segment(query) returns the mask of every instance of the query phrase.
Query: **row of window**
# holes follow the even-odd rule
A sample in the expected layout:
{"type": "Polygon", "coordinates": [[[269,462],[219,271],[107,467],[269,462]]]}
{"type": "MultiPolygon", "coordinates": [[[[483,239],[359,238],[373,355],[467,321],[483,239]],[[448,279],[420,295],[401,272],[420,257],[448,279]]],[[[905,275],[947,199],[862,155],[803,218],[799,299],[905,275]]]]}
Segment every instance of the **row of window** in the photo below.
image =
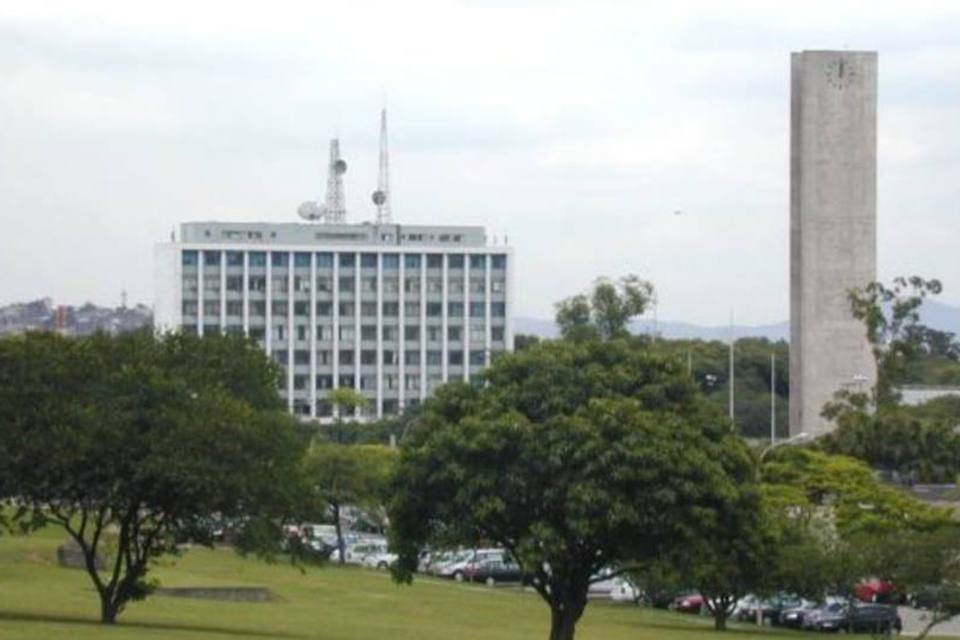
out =
{"type": "MultiPolygon", "coordinates": [[[[377,365],[377,350],[369,349],[359,351],[359,365],[377,365]]],[[[399,365],[399,352],[389,349],[385,349],[380,352],[382,358],[380,364],[391,366],[399,365]]],[[[442,350],[427,350],[425,354],[425,365],[430,366],[441,366],[443,361],[442,350]]],[[[351,366],[357,364],[355,351],[343,349],[339,351],[338,364],[344,366],[351,366]]],[[[421,350],[405,350],[404,355],[404,363],[411,366],[419,366],[421,362],[421,350]]],[[[484,350],[469,350],[467,358],[470,365],[475,366],[485,365],[484,350]]],[[[296,350],[292,352],[294,365],[310,365],[310,351],[296,350]]],[[[463,350],[448,351],[448,364],[457,366],[463,365],[465,355],[463,350]]],[[[317,352],[317,366],[328,366],[333,364],[332,359],[333,352],[326,350],[317,352]]],[[[286,350],[273,350],[272,356],[277,363],[286,367],[290,353],[286,350]]]]}
{"type": "MultiPolygon", "coordinates": [[[[422,335],[426,337],[427,342],[440,342],[442,334],[442,326],[426,326],[422,332],[420,326],[404,326],[403,331],[404,341],[419,341],[422,335]]],[[[469,326],[471,343],[482,343],[485,339],[485,326],[483,321],[472,321],[469,326]]],[[[333,340],[333,327],[329,325],[317,325],[315,329],[317,341],[328,342],[333,340]]],[[[356,331],[354,325],[345,325],[338,328],[339,341],[344,342],[354,342],[356,335],[356,331]]],[[[383,326],[381,339],[385,342],[396,342],[400,334],[400,328],[396,326],[383,326]]],[[[377,341],[377,327],[373,325],[362,325],[360,333],[361,341],[377,341]]],[[[447,341],[456,342],[463,340],[464,326],[451,326],[447,328],[447,341]]],[[[309,325],[296,325],[293,334],[298,342],[310,340],[309,325]]],[[[276,325],[272,331],[272,338],[278,341],[287,341],[289,334],[285,325],[276,325]]],[[[504,340],[504,326],[491,326],[491,341],[500,341],[504,340]]]]}
{"type": "MultiPolygon", "coordinates": [[[[404,374],[402,382],[404,391],[419,391],[422,385],[421,376],[417,374],[404,374]]],[[[393,374],[382,374],[382,390],[387,391],[394,391],[400,389],[401,380],[399,375],[393,374]]],[[[376,391],[377,387],[377,379],[375,375],[359,375],[359,390],[376,391]]],[[[324,374],[315,376],[315,389],[320,390],[328,390],[333,388],[334,376],[324,374]]],[[[305,390],[309,388],[310,380],[310,375],[296,374],[293,378],[293,384],[294,390],[305,390]]],[[[353,373],[339,376],[339,387],[355,388],[355,379],[353,373]]],[[[443,382],[441,374],[433,373],[427,377],[426,384],[427,388],[435,388],[443,382]]]]}
{"type": "MultiPolygon", "coordinates": [[[[287,316],[290,306],[288,300],[271,300],[270,305],[271,314],[275,317],[287,316]]],[[[465,304],[461,302],[448,302],[446,315],[450,318],[465,318],[465,304]]],[[[249,301],[249,317],[266,317],[267,301],[249,301]]],[[[381,304],[382,318],[395,318],[399,316],[400,304],[388,301],[381,304]]],[[[225,304],[226,316],[243,316],[243,301],[228,300],[225,304]]],[[[443,306],[442,302],[426,302],[425,309],[427,318],[437,318],[442,317],[443,306]]],[[[219,316],[221,307],[219,300],[205,300],[203,306],[204,316],[219,316]]],[[[484,318],[486,314],[485,302],[470,302],[469,307],[469,318],[484,318]]],[[[373,302],[360,302],[360,316],[370,318],[377,317],[377,304],[373,302]]],[[[339,302],[339,316],[344,317],[354,317],[357,305],[354,301],[339,302]]],[[[310,316],[310,303],[306,301],[294,301],[293,306],[294,316],[305,317],[310,316]]],[[[195,316],[198,312],[198,301],[185,299],[182,303],[182,315],[187,316],[195,316]]],[[[322,317],[332,316],[333,302],[321,301],[316,303],[316,315],[322,317]]],[[[502,302],[490,302],[490,317],[499,318],[505,317],[506,304],[502,302]]],[[[420,317],[420,303],[405,303],[404,310],[406,317],[415,318],[420,317]]]]}
{"type": "MultiPolygon", "coordinates": [[[[271,280],[271,290],[273,294],[287,294],[291,283],[287,276],[274,276],[271,280]]],[[[243,292],[243,275],[227,275],[223,282],[228,292],[243,292]]],[[[216,294],[221,290],[221,279],[218,274],[204,276],[203,283],[204,291],[216,294]]],[[[266,276],[252,274],[248,279],[248,290],[256,292],[266,292],[266,276]]],[[[293,279],[293,291],[300,293],[309,293],[311,289],[311,278],[297,275],[293,279]]],[[[374,277],[364,277],[359,280],[361,293],[373,293],[377,292],[378,279],[374,277]]],[[[321,293],[333,293],[333,277],[321,276],[316,279],[316,290],[321,293]]],[[[409,293],[421,293],[421,279],[417,277],[404,278],[404,292],[409,293]]],[[[484,278],[470,278],[468,286],[470,293],[486,294],[486,282],[484,278]]],[[[342,293],[354,292],[357,282],[354,276],[344,276],[339,279],[339,288],[342,293]]],[[[182,281],[184,291],[192,293],[197,291],[198,284],[197,275],[185,274],[182,281]]],[[[448,293],[464,293],[464,278],[448,278],[448,293]]],[[[388,293],[398,293],[400,284],[398,278],[383,278],[383,292],[388,293]]],[[[442,278],[426,278],[427,293],[442,293],[442,278]]],[[[506,281],[502,278],[492,278],[490,288],[492,293],[503,293],[506,281]]]]}
{"type": "MultiPolygon", "coordinates": [[[[239,251],[193,250],[183,250],[181,263],[185,266],[197,266],[201,254],[204,266],[220,266],[223,259],[227,266],[243,266],[243,252],[239,251]]],[[[249,254],[249,267],[263,267],[267,265],[268,253],[271,266],[285,268],[290,264],[290,252],[278,252],[252,251],[249,254]]],[[[462,269],[468,257],[470,269],[485,269],[487,254],[448,254],[448,267],[452,269],[462,269]]],[[[393,253],[382,254],[383,270],[399,270],[401,254],[393,253]]],[[[295,268],[311,268],[311,252],[293,252],[293,264],[295,268]]],[[[424,254],[403,254],[402,258],[406,269],[420,269],[424,254]]],[[[315,253],[317,268],[332,268],[334,263],[334,254],[330,252],[315,253]]],[[[354,268],[357,262],[356,253],[337,253],[340,268],[354,268]]],[[[360,253],[360,268],[377,268],[377,253],[360,253]]],[[[436,269],[443,268],[443,254],[426,254],[426,268],[436,269]]],[[[506,269],[506,256],[502,254],[491,254],[490,259],[491,269],[506,269]]]]}

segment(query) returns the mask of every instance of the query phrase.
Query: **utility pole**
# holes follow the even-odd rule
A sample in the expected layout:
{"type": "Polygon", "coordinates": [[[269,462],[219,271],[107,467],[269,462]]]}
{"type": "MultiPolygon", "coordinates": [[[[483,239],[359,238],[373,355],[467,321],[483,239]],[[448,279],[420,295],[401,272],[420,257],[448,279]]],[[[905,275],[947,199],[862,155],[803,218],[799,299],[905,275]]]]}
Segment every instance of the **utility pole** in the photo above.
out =
{"type": "Polygon", "coordinates": [[[770,394],[771,412],[770,416],[771,432],[770,431],[771,446],[774,446],[776,442],[776,435],[775,431],[776,427],[776,407],[775,384],[775,352],[772,352],[770,358],[771,363],[770,386],[770,394]]]}
{"type": "Polygon", "coordinates": [[[728,411],[731,421],[734,421],[735,415],[735,389],[735,373],[734,350],[735,340],[733,319],[734,317],[732,309],[730,312],[730,336],[729,359],[729,404],[728,411]]]}
{"type": "Polygon", "coordinates": [[[377,188],[372,195],[372,199],[377,208],[377,217],[375,222],[379,225],[392,223],[392,211],[389,184],[389,157],[388,153],[386,107],[381,110],[380,127],[380,138],[378,184],[377,188]]]}

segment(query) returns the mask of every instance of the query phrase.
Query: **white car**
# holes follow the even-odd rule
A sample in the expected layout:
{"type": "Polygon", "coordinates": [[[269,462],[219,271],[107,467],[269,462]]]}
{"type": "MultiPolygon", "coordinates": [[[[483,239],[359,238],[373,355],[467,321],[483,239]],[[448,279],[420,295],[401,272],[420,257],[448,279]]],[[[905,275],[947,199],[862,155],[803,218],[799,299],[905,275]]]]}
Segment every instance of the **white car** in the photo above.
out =
{"type": "Polygon", "coordinates": [[[375,554],[387,554],[387,546],[385,542],[373,542],[363,541],[347,546],[344,553],[344,562],[350,564],[363,565],[365,557],[375,554]]]}
{"type": "Polygon", "coordinates": [[[362,557],[360,563],[364,566],[378,569],[379,570],[386,570],[398,559],[398,555],[385,550],[382,552],[374,552],[362,557]]]}
{"type": "Polygon", "coordinates": [[[456,561],[442,566],[438,571],[437,575],[444,577],[449,577],[459,582],[464,580],[468,565],[485,561],[503,561],[505,554],[503,549],[491,548],[493,549],[485,549],[469,550],[458,556],[456,561]]]}

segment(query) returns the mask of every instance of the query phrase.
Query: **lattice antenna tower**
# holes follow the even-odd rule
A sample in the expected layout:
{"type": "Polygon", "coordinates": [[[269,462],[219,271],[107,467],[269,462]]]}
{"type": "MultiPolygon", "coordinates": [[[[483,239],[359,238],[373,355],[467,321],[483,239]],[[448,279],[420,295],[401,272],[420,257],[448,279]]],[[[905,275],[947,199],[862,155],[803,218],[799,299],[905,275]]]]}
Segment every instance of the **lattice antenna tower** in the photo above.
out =
{"type": "Polygon", "coordinates": [[[392,220],[391,199],[389,189],[389,158],[388,151],[386,110],[384,107],[381,112],[380,125],[380,138],[378,184],[377,188],[372,195],[372,199],[377,208],[376,224],[390,224],[392,220]]]}
{"type": "Polygon", "coordinates": [[[325,222],[330,223],[344,223],[346,218],[346,210],[343,181],[342,175],[347,171],[347,164],[340,156],[339,138],[330,140],[330,150],[327,187],[325,203],[325,222]]]}

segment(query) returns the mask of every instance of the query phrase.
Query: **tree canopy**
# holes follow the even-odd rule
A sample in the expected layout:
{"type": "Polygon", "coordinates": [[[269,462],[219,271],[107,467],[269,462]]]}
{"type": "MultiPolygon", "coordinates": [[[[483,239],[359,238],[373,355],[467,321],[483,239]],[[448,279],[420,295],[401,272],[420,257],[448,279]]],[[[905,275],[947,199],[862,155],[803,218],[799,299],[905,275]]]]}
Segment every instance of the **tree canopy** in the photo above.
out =
{"type": "Polygon", "coordinates": [[[602,567],[621,567],[654,561],[682,540],[691,540],[705,520],[726,512],[742,497],[737,485],[751,482],[755,474],[750,452],[718,411],[705,402],[679,364],[622,340],[603,341],[550,341],[498,359],[488,371],[485,386],[446,385],[429,402],[403,445],[389,507],[392,545],[401,554],[394,574],[401,580],[410,580],[422,545],[495,543],[506,548],[534,578],[534,587],[551,609],[551,640],[570,639],[586,605],[587,588],[602,567]]]}
{"type": "Polygon", "coordinates": [[[654,299],[655,295],[653,285],[635,275],[626,275],[615,281],[604,277],[595,280],[589,292],[576,295],[557,303],[555,319],[562,337],[572,339],[615,338],[629,336],[629,323],[632,318],[642,315],[654,299]]]}
{"type": "Polygon", "coordinates": [[[40,332],[0,340],[0,497],[16,507],[16,517],[23,525],[59,525],[79,545],[101,602],[101,621],[113,622],[129,601],[145,597],[153,587],[146,577],[152,562],[163,554],[176,553],[184,540],[209,543],[218,518],[240,523],[291,509],[289,490],[303,448],[277,397],[278,369],[257,348],[240,337],[156,336],[143,330],[114,337],[102,334],[76,339],[40,332]]]}

